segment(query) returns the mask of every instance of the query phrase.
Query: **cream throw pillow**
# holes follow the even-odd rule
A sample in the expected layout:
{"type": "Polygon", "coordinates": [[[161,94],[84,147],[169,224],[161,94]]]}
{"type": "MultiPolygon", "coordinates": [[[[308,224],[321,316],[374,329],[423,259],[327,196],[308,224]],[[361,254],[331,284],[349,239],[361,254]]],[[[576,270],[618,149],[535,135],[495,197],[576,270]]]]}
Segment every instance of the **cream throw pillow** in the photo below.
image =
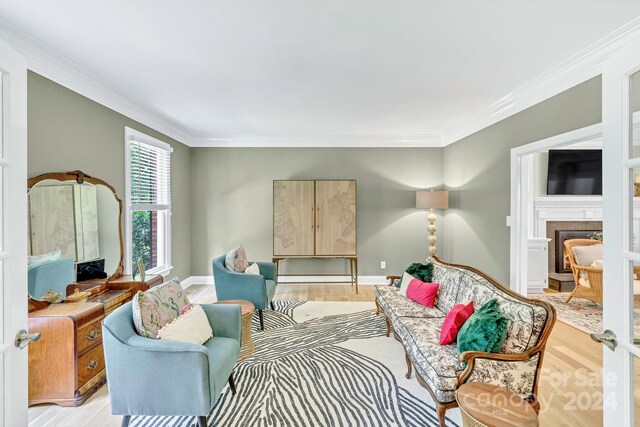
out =
{"type": "MultiPolygon", "coordinates": [[[[596,245],[584,246],[573,246],[573,250],[576,263],[581,266],[590,266],[597,260],[603,260],[603,244],[594,244],[596,245]]],[[[584,271],[580,271],[580,278],[579,283],[583,286],[591,288],[588,278],[588,276],[584,271]]]]}
{"type": "Polygon", "coordinates": [[[254,263],[247,267],[246,270],[243,272],[247,274],[260,275],[260,272],[259,267],[257,263],[254,263]]]}
{"type": "Polygon", "coordinates": [[[406,293],[410,282],[415,279],[415,277],[405,272],[402,277],[400,285],[399,294],[405,297],[407,297],[406,293]]]}
{"type": "Polygon", "coordinates": [[[207,316],[203,309],[200,305],[193,305],[189,311],[162,327],[158,332],[158,338],[164,340],[184,342],[192,343],[201,345],[213,336],[213,331],[211,327],[207,316]]]}
{"type": "Polygon", "coordinates": [[[577,264],[583,266],[590,266],[594,261],[603,259],[603,244],[595,244],[597,245],[583,246],[574,246],[573,250],[575,258],[577,264]]]}

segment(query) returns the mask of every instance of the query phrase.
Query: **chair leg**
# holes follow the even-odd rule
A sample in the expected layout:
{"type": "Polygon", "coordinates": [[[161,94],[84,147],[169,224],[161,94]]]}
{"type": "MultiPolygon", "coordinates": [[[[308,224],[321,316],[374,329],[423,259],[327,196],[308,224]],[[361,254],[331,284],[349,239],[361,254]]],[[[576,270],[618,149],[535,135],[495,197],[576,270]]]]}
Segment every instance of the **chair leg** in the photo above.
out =
{"type": "Polygon", "coordinates": [[[575,289],[574,290],[568,297],[564,302],[565,304],[567,303],[574,297],[575,289]]]}
{"type": "Polygon", "coordinates": [[[264,323],[263,314],[263,310],[258,310],[259,317],[260,323],[260,330],[263,331],[264,329],[264,323]]]}
{"type": "Polygon", "coordinates": [[[447,409],[445,405],[437,404],[437,414],[439,421],[439,426],[442,427],[446,427],[446,420],[445,416],[446,412],[447,409]]]}
{"type": "Polygon", "coordinates": [[[207,427],[207,417],[205,416],[198,416],[197,419],[197,423],[198,427],[207,427]]]}
{"type": "Polygon", "coordinates": [[[236,387],[235,382],[233,376],[233,374],[230,374],[228,381],[230,389],[231,389],[232,395],[236,395],[236,387]]]}
{"type": "Polygon", "coordinates": [[[131,415],[124,415],[122,420],[121,427],[127,427],[129,424],[131,419],[131,415]]]}
{"type": "Polygon", "coordinates": [[[276,309],[275,310],[275,306],[272,300],[270,303],[270,306],[271,310],[275,311],[276,309]]]}

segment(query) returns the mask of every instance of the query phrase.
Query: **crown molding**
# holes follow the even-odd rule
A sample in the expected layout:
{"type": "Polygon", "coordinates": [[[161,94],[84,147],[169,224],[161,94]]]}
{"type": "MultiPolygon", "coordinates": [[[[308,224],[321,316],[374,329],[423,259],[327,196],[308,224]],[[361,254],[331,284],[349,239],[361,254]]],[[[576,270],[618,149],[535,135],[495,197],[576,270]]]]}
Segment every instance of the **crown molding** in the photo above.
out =
{"type": "Polygon", "coordinates": [[[182,143],[188,145],[190,134],[184,125],[162,112],[150,107],[141,101],[131,96],[118,91],[111,87],[98,76],[85,68],[70,60],[59,52],[47,46],[38,40],[20,30],[0,17],[0,37],[12,46],[25,57],[29,69],[65,87],[102,105],[141,123],[182,143]]]}
{"type": "Polygon", "coordinates": [[[416,147],[442,147],[442,140],[439,134],[332,134],[325,135],[274,135],[270,136],[258,135],[235,135],[226,137],[206,138],[191,138],[189,146],[194,147],[251,147],[255,148],[278,147],[296,147],[300,148],[323,147],[334,147],[343,148],[354,147],[405,148],[416,147]]]}
{"type": "Polygon", "coordinates": [[[26,58],[29,69],[94,101],[160,132],[190,147],[415,147],[443,147],[451,144],[556,95],[601,73],[604,61],[634,35],[640,32],[640,17],[634,20],[523,85],[501,99],[443,132],[405,135],[401,134],[269,135],[238,135],[207,137],[200,137],[179,121],[131,96],[113,88],[97,75],[73,62],[62,54],[22,31],[0,17],[0,37],[10,44],[26,58]]]}
{"type": "Polygon", "coordinates": [[[637,18],[613,32],[523,85],[491,105],[448,129],[442,134],[443,146],[449,145],[502,120],[537,104],[598,75],[602,73],[603,63],[632,37],[640,31],[640,18],[637,18]]]}

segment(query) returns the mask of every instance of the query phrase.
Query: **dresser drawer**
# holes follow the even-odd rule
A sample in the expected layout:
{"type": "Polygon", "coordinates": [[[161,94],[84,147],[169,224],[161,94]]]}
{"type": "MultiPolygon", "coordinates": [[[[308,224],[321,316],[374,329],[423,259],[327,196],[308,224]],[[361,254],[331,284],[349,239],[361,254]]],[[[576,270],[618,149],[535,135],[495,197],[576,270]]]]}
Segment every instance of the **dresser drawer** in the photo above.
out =
{"type": "Polygon", "coordinates": [[[78,385],[80,387],[95,376],[99,374],[105,367],[103,348],[102,343],[87,352],[78,358],[78,385]]]}
{"type": "Polygon", "coordinates": [[[100,319],[93,322],[88,325],[83,327],[77,331],[77,336],[78,354],[82,354],[85,349],[93,345],[98,342],[102,342],[102,327],[101,323],[102,319],[100,319]]]}

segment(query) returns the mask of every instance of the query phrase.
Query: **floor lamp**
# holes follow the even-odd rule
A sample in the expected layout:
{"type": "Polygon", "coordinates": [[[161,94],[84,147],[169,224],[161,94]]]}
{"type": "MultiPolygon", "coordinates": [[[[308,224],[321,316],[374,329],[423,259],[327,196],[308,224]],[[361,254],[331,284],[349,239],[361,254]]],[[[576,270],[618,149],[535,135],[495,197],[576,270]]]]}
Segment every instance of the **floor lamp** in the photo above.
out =
{"type": "Polygon", "coordinates": [[[436,255],[436,241],[437,239],[435,235],[437,228],[435,223],[437,218],[435,214],[435,209],[444,209],[448,208],[448,191],[439,191],[430,190],[426,191],[416,191],[416,208],[429,210],[429,214],[427,215],[429,236],[428,239],[430,256],[436,255]]]}

